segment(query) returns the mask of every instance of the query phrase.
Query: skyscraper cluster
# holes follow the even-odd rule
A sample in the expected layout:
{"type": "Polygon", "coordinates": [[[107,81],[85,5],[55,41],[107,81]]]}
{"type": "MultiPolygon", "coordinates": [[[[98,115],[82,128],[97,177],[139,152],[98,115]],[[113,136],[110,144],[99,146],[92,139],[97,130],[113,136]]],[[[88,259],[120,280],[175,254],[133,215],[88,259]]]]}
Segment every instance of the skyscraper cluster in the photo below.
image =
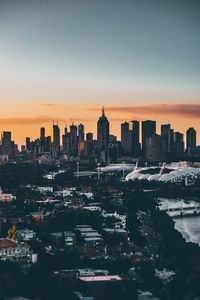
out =
{"type": "Polygon", "coordinates": [[[200,147],[196,145],[197,135],[195,128],[189,128],[186,133],[186,146],[184,140],[184,134],[176,131],[171,128],[171,124],[162,124],[159,135],[156,130],[156,121],[152,120],[147,120],[140,122],[136,119],[129,122],[125,122],[121,124],[121,139],[119,142],[116,136],[110,134],[110,125],[103,106],[101,115],[97,122],[97,139],[95,140],[92,132],[85,133],[85,128],[83,124],[77,124],[72,123],[69,127],[65,127],[62,134],[58,123],[53,122],[52,131],[52,135],[47,135],[44,126],[40,130],[40,135],[37,139],[33,141],[27,136],[26,143],[19,152],[17,145],[12,141],[11,132],[6,131],[2,133],[1,138],[0,150],[1,160],[7,158],[8,160],[17,157],[28,160],[35,159],[42,157],[48,157],[54,159],[63,159],[68,161],[83,160],[115,163],[119,161],[130,161],[134,159],[141,159],[153,162],[180,160],[192,157],[200,157],[200,147]]]}

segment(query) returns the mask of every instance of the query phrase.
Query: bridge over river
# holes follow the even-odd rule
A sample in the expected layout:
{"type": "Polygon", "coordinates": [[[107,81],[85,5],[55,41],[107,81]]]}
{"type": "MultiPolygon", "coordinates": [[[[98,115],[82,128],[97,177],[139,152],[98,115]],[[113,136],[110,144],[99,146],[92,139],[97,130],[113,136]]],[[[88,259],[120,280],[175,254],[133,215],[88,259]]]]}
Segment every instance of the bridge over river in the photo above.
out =
{"type": "Polygon", "coordinates": [[[176,207],[170,208],[161,208],[161,210],[166,211],[170,217],[175,218],[187,217],[192,216],[199,216],[200,214],[200,205],[192,206],[183,206],[183,203],[181,202],[179,203],[181,204],[176,207]]]}

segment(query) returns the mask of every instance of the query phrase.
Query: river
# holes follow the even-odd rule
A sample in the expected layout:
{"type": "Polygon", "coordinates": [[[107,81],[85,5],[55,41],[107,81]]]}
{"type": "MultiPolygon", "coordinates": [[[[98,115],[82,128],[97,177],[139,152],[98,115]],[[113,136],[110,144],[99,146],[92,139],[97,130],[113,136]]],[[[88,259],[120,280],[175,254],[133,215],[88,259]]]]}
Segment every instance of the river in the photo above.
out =
{"type": "MultiPolygon", "coordinates": [[[[190,241],[192,242],[200,245],[200,216],[190,216],[192,217],[188,217],[176,218],[174,219],[175,223],[175,228],[182,233],[182,234],[186,241],[190,241]]],[[[160,198],[161,203],[160,206],[161,209],[172,208],[179,206],[185,207],[194,206],[199,206],[199,203],[194,201],[189,201],[182,199],[172,199],[160,198]],[[181,203],[182,200],[182,205],[181,203]]]]}

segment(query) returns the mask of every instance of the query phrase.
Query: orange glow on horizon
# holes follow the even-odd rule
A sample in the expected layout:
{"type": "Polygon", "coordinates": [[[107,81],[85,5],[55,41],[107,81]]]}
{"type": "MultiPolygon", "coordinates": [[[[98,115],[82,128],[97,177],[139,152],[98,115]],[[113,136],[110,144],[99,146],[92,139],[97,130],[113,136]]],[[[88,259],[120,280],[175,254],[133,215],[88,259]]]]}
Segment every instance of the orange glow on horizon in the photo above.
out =
{"type": "MultiPolygon", "coordinates": [[[[20,145],[25,144],[25,138],[29,137],[33,140],[39,137],[40,133],[40,127],[45,127],[46,131],[46,135],[51,135],[53,120],[58,120],[62,135],[65,126],[69,127],[72,122],[76,124],[84,123],[85,127],[85,132],[93,132],[96,138],[96,124],[101,112],[101,108],[80,110],[79,109],[69,110],[67,114],[62,112],[54,107],[53,111],[47,116],[35,116],[17,117],[0,118],[0,131],[12,131],[12,136],[13,140],[20,145]]],[[[142,121],[148,119],[157,120],[157,133],[160,133],[160,125],[163,124],[170,123],[172,128],[176,131],[179,131],[185,134],[186,130],[190,127],[194,127],[197,132],[197,142],[200,143],[199,136],[200,129],[199,126],[199,119],[194,113],[194,116],[180,115],[177,111],[177,114],[163,114],[160,112],[151,111],[142,113],[142,111],[134,113],[130,111],[126,111],[120,112],[120,109],[114,112],[108,107],[106,114],[110,122],[110,133],[116,135],[120,140],[120,124],[125,121],[136,120],[142,121]]]]}

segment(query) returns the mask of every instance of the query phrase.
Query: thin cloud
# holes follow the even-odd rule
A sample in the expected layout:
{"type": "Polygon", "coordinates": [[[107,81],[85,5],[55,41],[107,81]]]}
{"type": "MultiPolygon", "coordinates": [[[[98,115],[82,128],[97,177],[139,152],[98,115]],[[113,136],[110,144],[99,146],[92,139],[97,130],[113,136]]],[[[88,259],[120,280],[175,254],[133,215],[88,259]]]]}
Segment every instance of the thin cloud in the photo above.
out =
{"type": "Polygon", "coordinates": [[[42,103],[39,105],[49,107],[54,107],[56,105],[53,103],[42,103]]]}
{"type": "Polygon", "coordinates": [[[35,117],[16,117],[0,118],[0,125],[4,125],[2,126],[9,125],[16,125],[20,126],[25,125],[29,125],[46,124],[53,123],[53,121],[60,123],[69,124],[73,123],[72,122],[76,124],[81,122],[85,122],[92,121],[88,119],[70,118],[72,119],[66,118],[60,118],[49,116],[37,116],[35,117]]]}
{"type": "MultiPolygon", "coordinates": [[[[106,107],[106,111],[114,113],[119,113],[132,114],[147,115],[147,114],[156,116],[159,115],[167,115],[180,117],[189,118],[200,118],[200,104],[153,104],[149,105],[143,105],[121,106],[114,106],[106,107]]],[[[97,108],[92,108],[89,110],[96,111],[97,111],[97,108]]]]}
{"type": "Polygon", "coordinates": [[[15,117],[1,118],[0,121],[0,125],[30,125],[46,123],[52,123],[54,119],[55,120],[59,122],[62,122],[66,120],[64,119],[59,118],[55,118],[48,116],[38,116],[34,117],[15,117]]]}

